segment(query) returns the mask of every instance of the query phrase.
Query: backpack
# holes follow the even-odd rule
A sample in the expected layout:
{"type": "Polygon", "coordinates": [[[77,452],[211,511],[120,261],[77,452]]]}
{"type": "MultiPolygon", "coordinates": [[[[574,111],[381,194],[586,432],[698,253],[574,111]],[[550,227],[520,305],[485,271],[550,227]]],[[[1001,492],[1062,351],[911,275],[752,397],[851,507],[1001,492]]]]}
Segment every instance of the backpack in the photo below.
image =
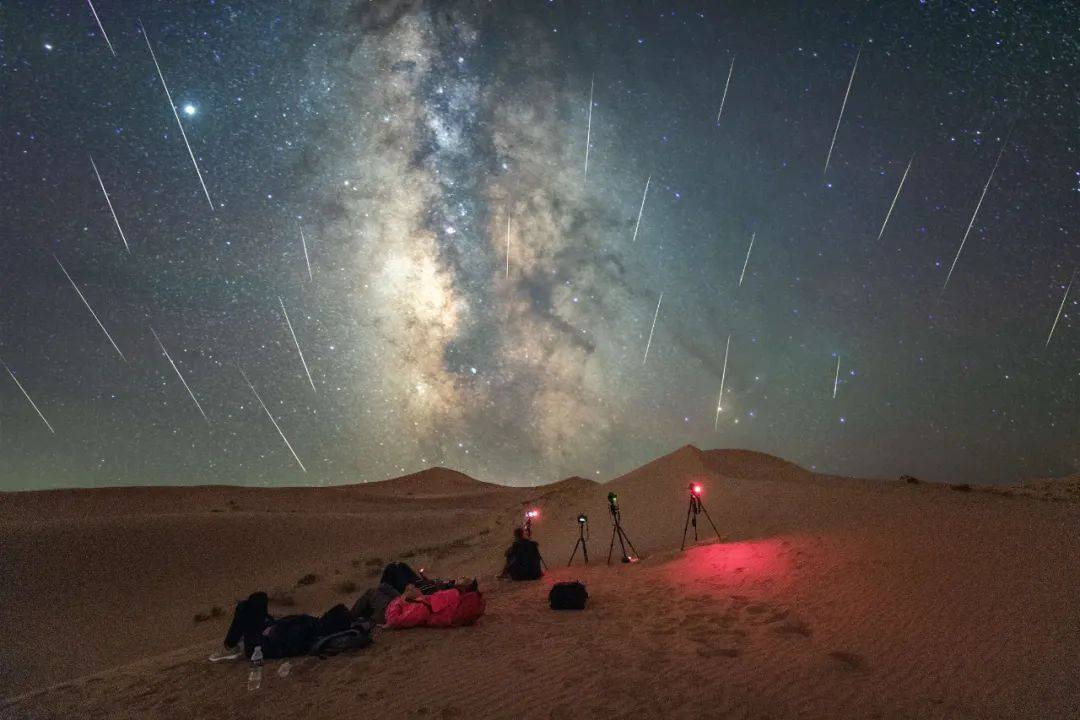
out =
{"type": "Polygon", "coordinates": [[[353,650],[365,648],[372,643],[370,632],[372,625],[366,622],[356,622],[351,628],[319,638],[311,650],[311,654],[316,655],[322,658],[353,650]]]}
{"type": "Polygon", "coordinates": [[[321,616],[318,622],[318,636],[328,636],[349,629],[352,621],[351,613],[343,604],[339,604],[332,607],[321,616]]]}
{"type": "Polygon", "coordinates": [[[579,581],[555,583],[549,594],[549,602],[552,610],[580,610],[584,609],[588,598],[588,594],[585,585],[579,581]]]}
{"type": "Polygon", "coordinates": [[[268,659],[291,657],[307,653],[318,637],[319,620],[309,615],[291,615],[280,619],[265,630],[262,639],[263,655],[268,659]]]}

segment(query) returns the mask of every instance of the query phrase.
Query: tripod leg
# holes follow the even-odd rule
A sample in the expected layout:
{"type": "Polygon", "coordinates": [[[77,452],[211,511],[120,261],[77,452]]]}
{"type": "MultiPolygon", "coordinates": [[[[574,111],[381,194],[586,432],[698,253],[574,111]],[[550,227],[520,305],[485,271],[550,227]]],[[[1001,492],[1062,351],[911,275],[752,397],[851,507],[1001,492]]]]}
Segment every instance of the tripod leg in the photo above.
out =
{"type": "Polygon", "coordinates": [[[684,530],[682,538],[682,542],[680,547],[680,551],[685,550],[685,544],[687,532],[689,527],[692,504],[687,511],[686,522],[684,526],[684,530]]]}
{"type": "Polygon", "coordinates": [[[618,528],[618,536],[623,558],[625,561],[629,556],[626,551],[625,538],[625,534],[620,525],[618,528]]]}
{"type": "Polygon", "coordinates": [[[583,554],[584,560],[586,567],[588,564],[588,556],[587,545],[583,538],[581,539],[581,543],[583,554]]]}
{"type": "Polygon", "coordinates": [[[637,558],[638,554],[629,537],[621,527],[620,524],[620,532],[621,540],[625,540],[626,543],[630,548],[634,556],[637,558]]]}
{"type": "Polygon", "coordinates": [[[716,535],[718,540],[720,539],[720,534],[717,528],[711,518],[707,510],[702,504],[701,509],[705,514],[716,535]]]}
{"type": "Polygon", "coordinates": [[[609,547],[609,554],[607,560],[607,564],[610,565],[611,556],[613,551],[614,544],[616,532],[618,525],[613,525],[611,540],[609,547]]]}
{"type": "Polygon", "coordinates": [[[582,545],[582,541],[580,537],[575,544],[571,555],[568,561],[568,566],[572,565],[573,560],[576,555],[578,547],[582,545]]]}

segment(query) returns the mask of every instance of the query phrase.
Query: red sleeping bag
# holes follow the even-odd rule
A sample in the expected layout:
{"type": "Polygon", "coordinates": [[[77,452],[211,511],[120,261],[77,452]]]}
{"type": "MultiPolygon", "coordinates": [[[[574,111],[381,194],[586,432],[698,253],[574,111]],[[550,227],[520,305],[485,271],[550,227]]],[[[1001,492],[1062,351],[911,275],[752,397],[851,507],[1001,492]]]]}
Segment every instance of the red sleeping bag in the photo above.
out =
{"type": "Polygon", "coordinates": [[[386,608],[386,625],[391,628],[402,629],[422,626],[431,627],[447,627],[473,624],[485,611],[485,602],[480,592],[470,592],[462,593],[453,589],[441,591],[412,600],[407,600],[402,596],[394,599],[386,608]]]}

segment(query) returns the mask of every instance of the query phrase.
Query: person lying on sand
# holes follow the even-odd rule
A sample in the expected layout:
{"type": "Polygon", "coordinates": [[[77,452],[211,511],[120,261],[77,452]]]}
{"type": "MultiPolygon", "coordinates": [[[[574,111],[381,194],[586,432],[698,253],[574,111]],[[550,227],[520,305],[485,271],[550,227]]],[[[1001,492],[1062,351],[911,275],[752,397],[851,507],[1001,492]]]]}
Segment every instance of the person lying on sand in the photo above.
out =
{"type": "Polygon", "coordinates": [[[274,619],[268,612],[268,595],[264,592],[256,592],[237,604],[231,623],[225,637],[222,649],[210,657],[212,661],[237,659],[242,653],[250,657],[255,647],[259,645],[263,631],[273,623],[274,619]]]}
{"type": "Polygon", "coordinates": [[[467,584],[471,582],[475,585],[476,581],[467,579],[451,580],[432,579],[424,575],[422,568],[418,573],[405,563],[399,562],[391,562],[384,570],[379,584],[386,584],[392,587],[398,594],[402,593],[407,586],[412,585],[419,589],[423,594],[428,595],[440,590],[450,589],[462,584],[467,584]]]}
{"type": "Polygon", "coordinates": [[[393,629],[404,629],[423,626],[427,627],[442,628],[473,624],[485,612],[485,602],[477,587],[477,583],[474,579],[471,583],[455,583],[453,587],[428,594],[423,593],[419,588],[411,585],[406,588],[404,593],[392,601],[387,607],[385,613],[387,627],[393,629]]]}
{"type": "Polygon", "coordinates": [[[515,581],[532,580],[538,579],[543,575],[541,558],[538,543],[525,537],[524,530],[519,527],[514,530],[514,541],[505,553],[506,561],[504,568],[498,577],[503,578],[508,577],[515,581]]]}

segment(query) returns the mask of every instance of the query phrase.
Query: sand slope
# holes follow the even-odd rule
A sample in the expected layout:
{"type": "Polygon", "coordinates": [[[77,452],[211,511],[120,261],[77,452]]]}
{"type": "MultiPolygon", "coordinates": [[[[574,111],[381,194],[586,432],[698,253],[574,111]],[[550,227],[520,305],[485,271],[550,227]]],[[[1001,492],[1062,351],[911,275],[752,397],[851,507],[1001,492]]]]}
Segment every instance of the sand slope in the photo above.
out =
{"type": "Polygon", "coordinates": [[[3,692],[14,701],[0,712],[12,717],[593,717],[1026,718],[1075,717],[1080,709],[1080,604],[1077,600],[1080,505],[998,493],[820,477],[776,458],[738,451],[701,451],[688,446],[603,486],[578,478],[544,488],[508,490],[457,480],[445,491],[430,477],[400,483],[416,494],[391,504],[395,491],[344,488],[300,490],[194,489],[153,501],[155,490],[118,492],[109,506],[76,490],[41,499],[0,499],[0,541],[5,546],[2,623],[24,623],[4,649],[3,692]],[[290,586],[307,571],[322,578],[293,592],[298,609],[314,612],[353,596],[331,587],[345,576],[366,585],[365,557],[406,555],[445,574],[495,568],[508,531],[524,507],[541,508],[535,532],[553,572],[538,584],[501,583],[485,576],[490,613],[474,628],[384,632],[373,647],[349,657],[297,659],[283,679],[269,663],[262,691],[247,694],[245,665],[213,666],[204,660],[225,628],[225,617],[194,624],[193,613],[224,604],[256,587],[290,586]],[[706,505],[726,539],[709,543],[678,553],[690,480],[704,483],[706,505]],[[639,564],[602,566],[611,533],[604,496],[618,492],[627,531],[646,559],[639,564]],[[545,609],[546,589],[556,578],[584,578],[593,597],[585,613],[557,614],[545,609]],[[582,510],[589,514],[591,567],[563,568],[578,532],[574,517],[582,510]],[[33,651],[32,640],[52,642],[63,631],[74,637],[74,662],[33,651]],[[58,627],[41,607],[58,597],[72,625],[58,627]],[[160,612],[146,613],[138,598],[151,598],[160,612]],[[70,677],[78,678],[46,693],[39,689],[70,677]],[[59,517],[42,520],[45,507],[54,507],[59,517]],[[139,496],[122,513],[123,496],[139,496]]]}

